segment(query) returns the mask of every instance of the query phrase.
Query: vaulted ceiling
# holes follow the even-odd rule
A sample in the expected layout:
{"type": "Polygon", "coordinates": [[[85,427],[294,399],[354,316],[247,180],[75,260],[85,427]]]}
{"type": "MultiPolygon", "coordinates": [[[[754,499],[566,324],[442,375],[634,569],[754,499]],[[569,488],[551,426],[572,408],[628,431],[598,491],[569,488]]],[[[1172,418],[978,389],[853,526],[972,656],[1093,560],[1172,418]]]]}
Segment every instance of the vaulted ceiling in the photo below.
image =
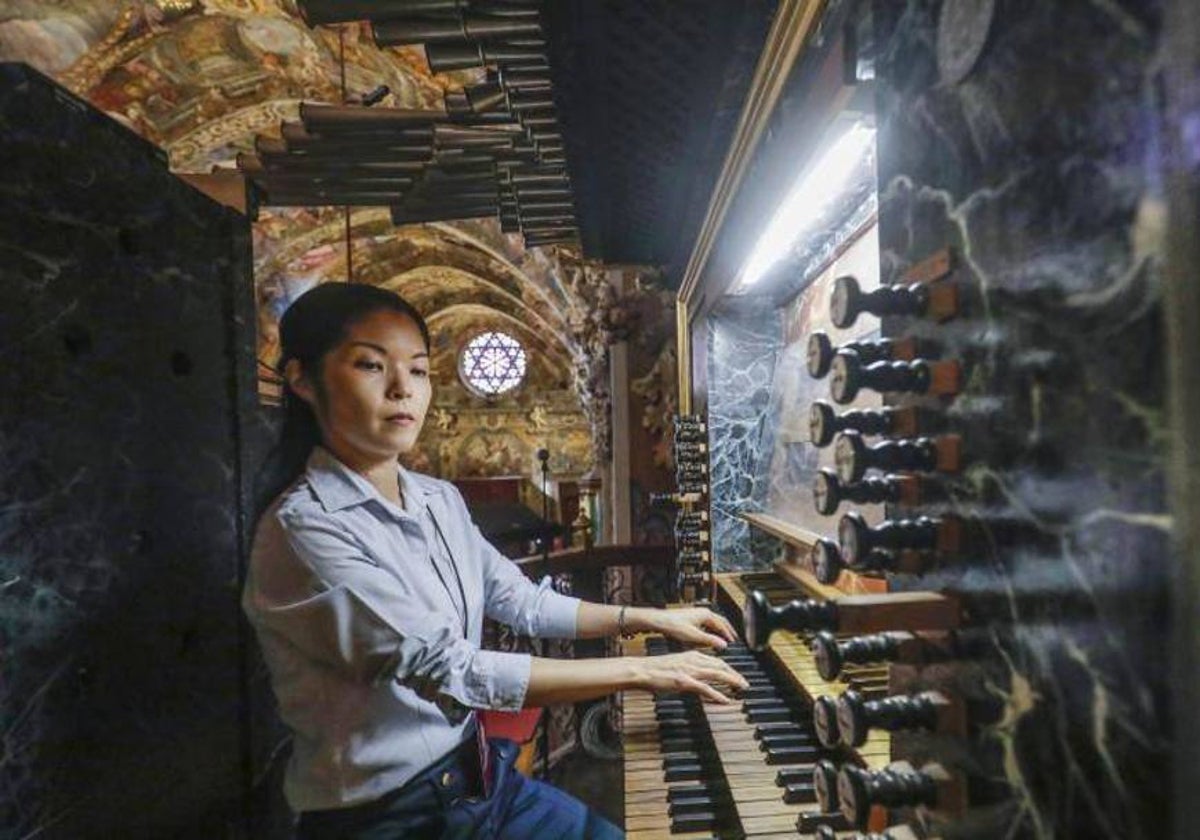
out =
{"type": "MultiPolygon", "coordinates": [[[[260,353],[265,369],[275,361],[278,315],[294,297],[316,281],[351,279],[399,288],[427,313],[442,341],[440,365],[450,365],[456,344],[472,328],[507,323],[538,352],[535,374],[548,389],[594,380],[595,346],[588,347],[588,324],[595,324],[596,286],[607,281],[598,261],[682,266],[702,216],[773,8],[772,0],[553,0],[543,4],[555,90],[582,232],[582,247],[524,248],[518,236],[502,234],[494,219],[395,228],[384,210],[320,208],[266,209],[254,225],[256,278],[260,299],[260,353]]],[[[300,18],[294,0],[0,0],[0,59],[26,61],[166,150],[173,170],[186,174],[231,166],[237,152],[250,151],[256,134],[277,134],[280,121],[297,119],[300,101],[352,102],[384,83],[391,90],[381,107],[440,109],[444,94],[480,80],[482,70],[432,74],[420,46],[378,48],[364,24],[309,28],[300,18]]]]}

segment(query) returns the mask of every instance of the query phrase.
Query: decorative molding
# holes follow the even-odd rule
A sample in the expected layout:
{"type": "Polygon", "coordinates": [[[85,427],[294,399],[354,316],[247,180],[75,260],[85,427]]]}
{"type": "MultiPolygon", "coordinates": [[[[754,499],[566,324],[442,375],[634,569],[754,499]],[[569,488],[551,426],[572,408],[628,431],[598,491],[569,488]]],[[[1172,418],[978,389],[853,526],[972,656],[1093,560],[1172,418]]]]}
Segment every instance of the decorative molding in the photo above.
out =
{"type": "Polygon", "coordinates": [[[274,131],[282,121],[298,119],[300,99],[282,99],[258,103],[238,110],[202,124],[195,129],[164,146],[170,157],[172,171],[176,172],[199,171],[208,171],[212,163],[206,159],[212,151],[253,136],[264,131],[274,131]]]}
{"type": "MultiPolygon", "coordinates": [[[[804,45],[814,30],[827,0],[781,0],[754,75],[734,136],[712,195],[705,218],[685,271],[678,295],[677,332],[677,355],[679,363],[680,411],[686,413],[691,411],[691,364],[690,325],[694,311],[694,302],[705,297],[701,293],[707,265],[728,211],[740,187],[792,69],[804,45]]],[[[733,278],[724,278],[728,284],[733,278]]]]}

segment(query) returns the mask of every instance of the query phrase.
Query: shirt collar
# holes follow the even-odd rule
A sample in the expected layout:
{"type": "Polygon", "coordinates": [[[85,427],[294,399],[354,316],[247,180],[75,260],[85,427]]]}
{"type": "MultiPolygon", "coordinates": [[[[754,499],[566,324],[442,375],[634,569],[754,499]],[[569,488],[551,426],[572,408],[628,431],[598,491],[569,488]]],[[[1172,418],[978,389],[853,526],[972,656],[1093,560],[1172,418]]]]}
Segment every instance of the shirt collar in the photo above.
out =
{"type": "MultiPolygon", "coordinates": [[[[307,480],[324,509],[328,512],[339,511],[375,499],[386,506],[394,508],[365,477],[348,467],[322,446],[315,446],[308,459],[306,469],[307,480]]],[[[420,500],[417,505],[423,504],[425,497],[436,491],[436,483],[405,469],[397,463],[398,478],[410,511],[415,509],[413,502],[420,500]]]]}

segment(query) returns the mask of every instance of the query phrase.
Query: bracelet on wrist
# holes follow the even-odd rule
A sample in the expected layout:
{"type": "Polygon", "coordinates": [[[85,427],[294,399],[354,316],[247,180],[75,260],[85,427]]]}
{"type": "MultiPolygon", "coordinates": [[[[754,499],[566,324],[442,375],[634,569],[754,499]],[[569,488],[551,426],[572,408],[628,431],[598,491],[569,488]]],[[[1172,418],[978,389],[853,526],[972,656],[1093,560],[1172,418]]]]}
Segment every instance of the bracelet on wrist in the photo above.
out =
{"type": "Polygon", "coordinates": [[[634,633],[629,630],[626,625],[626,612],[629,608],[628,605],[622,605],[618,615],[618,626],[617,630],[618,634],[621,638],[629,639],[633,637],[634,633]]]}

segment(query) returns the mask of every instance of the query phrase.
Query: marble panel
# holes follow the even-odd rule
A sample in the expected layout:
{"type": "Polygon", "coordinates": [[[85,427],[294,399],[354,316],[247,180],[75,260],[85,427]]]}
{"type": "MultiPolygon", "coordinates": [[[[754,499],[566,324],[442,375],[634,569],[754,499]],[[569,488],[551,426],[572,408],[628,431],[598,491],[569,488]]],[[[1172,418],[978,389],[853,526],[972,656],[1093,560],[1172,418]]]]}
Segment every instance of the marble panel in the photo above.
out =
{"type": "Polygon", "coordinates": [[[159,150],[22,65],[0,68],[0,135],[9,160],[0,180],[0,444],[0,836],[70,838],[219,837],[240,830],[249,778],[254,705],[244,679],[251,659],[237,601],[247,531],[244,516],[253,452],[245,445],[253,430],[253,307],[248,222],[172,177],[159,150]]]}
{"type": "Polygon", "coordinates": [[[994,804],[945,823],[925,814],[942,837],[1141,838],[1163,837],[1170,819],[1170,731],[1166,714],[1169,519],[1164,498],[1164,393],[1159,291],[1163,202],[1159,192],[1157,66],[1160,3],[1070,2],[1065,0],[983,3],[910,1],[875,3],[875,16],[883,25],[878,64],[880,242],[885,279],[947,245],[960,255],[964,316],[939,327],[887,318],[884,335],[919,334],[935,339],[966,365],[966,390],[946,411],[963,434],[968,468],[951,482],[949,503],[919,512],[1022,519],[1032,531],[1018,540],[990,531],[995,543],[920,578],[892,581],[895,588],[936,588],[962,594],[971,623],[989,632],[995,647],[963,689],[997,714],[965,745],[908,744],[914,756],[940,758],[968,775],[981,803],[996,793],[994,804]],[[981,50],[977,63],[954,68],[955,51],[973,43],[981,50]]]}
{"type": "Polygon", "coordinates": [[[712,317],[707,323],[708,395],[708,428],[711,445],[710,458],[713,567],[715,571],[765,568],[781,557],[782,548],[778,541],[751,528],[740,517],[740,513],[762,510],[767,494],[766,468],[774,445],[775,428],[767,421],[771,395],[771,386],[781,342],[781,316],[779,310],[750,303],[712,317]]]}

